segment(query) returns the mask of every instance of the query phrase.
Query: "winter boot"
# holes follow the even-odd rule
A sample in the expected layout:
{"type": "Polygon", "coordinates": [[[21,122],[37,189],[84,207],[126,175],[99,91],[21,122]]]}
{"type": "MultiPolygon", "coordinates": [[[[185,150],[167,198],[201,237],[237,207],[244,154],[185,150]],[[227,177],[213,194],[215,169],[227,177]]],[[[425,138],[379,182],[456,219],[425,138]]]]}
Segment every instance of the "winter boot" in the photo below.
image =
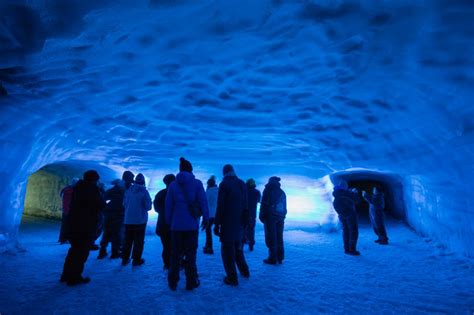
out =
{"type": "Polygon", "coordinates": [[[346,254],[354,256],[359,256],[360,254],[360,252],[356,250],[346,250],[345,253],[346,254]]]}
{"type": "Polygon", "coordinates": [[[82,277],[75,279],[71,279],[67,280],[67,285],[70,286],[74,286],[80,284],[86,284],[90,282],[92,280],[88,277],[84,277],[80,276],[82,277]]]}
{"type": "Polygon", "coordinates": [[[133,260],[132,265],[133,266],[140,266],[144,264],[145,263],[145,259],[142,258],[138,260],[133,260]]]}
{"type": "Polygon", "coordinates": [[[276,265],[277,263],[277,261],[273,259],[267,258],[268,259],[265,259],[262,261],[266,264],[272,265],[276,265]]]}
{"type": "Polygon", "coordinates": [[[226,277],[224,277],[224,283],[230,286],[236,286],[238,285],[238,281],[237,279],[233,280],[229,279],[226,275],[226,277]]]}
{"type": "Polygon", "coordinates": [[[190,281],[186,281],[186,290],[190,291],[194,289],[199,287],[200,286],[200,282],[199,279],[194,279],[190,281]]]}
{"type": "Polygon", "coordinates": [[[121,258],[121,254],[120,251],[112,250],[112,255],[111,253],[110,259],[114,259],[121,258]]]}
{"type": "Polygon", "coordinates": [[[107,249],[105,247],[101,247],[98,255],[97,259],[102,259],[106,257],[107,257],[107,249]]]}

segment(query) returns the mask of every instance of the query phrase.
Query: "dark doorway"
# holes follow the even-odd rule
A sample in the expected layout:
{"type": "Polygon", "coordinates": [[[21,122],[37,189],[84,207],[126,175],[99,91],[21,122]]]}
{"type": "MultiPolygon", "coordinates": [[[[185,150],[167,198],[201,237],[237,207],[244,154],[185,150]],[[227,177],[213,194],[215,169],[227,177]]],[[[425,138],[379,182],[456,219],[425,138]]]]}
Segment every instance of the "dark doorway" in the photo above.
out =
{"type": "Polygon", "coordinates": [[[369,205],[362,197],[362,191],[366,191],[368,194],[372,194],[373,187],[376,186],[381,188],[385,196],[385,213],[388,215],[397,219],[405,220],[405,207],[403,197],[403,188],[401,179],[398,175],[386,172],[380,172],[368,170],[356,170],[352,171],[343,171],[334,173],[330,176],[333,183],[337,183],[340,179],[345,180],[350,188],[355,188],[359,191],[362,201],[358,206],[357,209],[360,219],[369,219],[369,205]]]}

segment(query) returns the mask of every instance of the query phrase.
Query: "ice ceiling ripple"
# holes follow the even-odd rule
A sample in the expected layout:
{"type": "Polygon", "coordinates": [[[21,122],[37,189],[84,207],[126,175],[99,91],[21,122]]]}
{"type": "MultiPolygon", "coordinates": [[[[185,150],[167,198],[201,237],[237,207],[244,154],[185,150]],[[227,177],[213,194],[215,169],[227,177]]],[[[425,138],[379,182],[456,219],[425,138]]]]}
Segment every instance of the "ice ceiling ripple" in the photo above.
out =
{"type": "Polygon", "coordinates": [[[184,155],[203,168],[215,171],[225,162],[261,170],[262,175],[282,172],[307,175],[316,178],[334,171],[356,166],[390,170],[403,175],[420,175],[424,187],[440,207],[472,210],[472,198],[468,195],[457,201],[442,201],[455,191],[467,192],[465,182],[472,183],[474,112],[472,104],[474,76],[473,22],[474,7],[471,1],[454,0],[418,1],[217,1],[89,1],[25,0],[2,2],[3,19],[0,25],[0,82],[8,95],[0,97],[2,174],[14,179],[8,189],[2,192],[3,208],[19,207],[22,188],[18,188],[28,175],[44,164],[60,160],[93,159],[105,164],[149,170],[175,167],[177,157],[184,155]]]}

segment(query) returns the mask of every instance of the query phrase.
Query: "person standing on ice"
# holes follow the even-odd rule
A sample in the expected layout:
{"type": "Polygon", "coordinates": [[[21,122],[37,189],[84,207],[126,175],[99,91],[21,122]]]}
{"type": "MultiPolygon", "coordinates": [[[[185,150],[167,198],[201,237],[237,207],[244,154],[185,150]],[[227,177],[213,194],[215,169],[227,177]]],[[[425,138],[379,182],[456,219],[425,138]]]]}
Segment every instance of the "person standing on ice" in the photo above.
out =
{"type": "Polygon", "coordinates": [[[71,184],[65,187],[61,190],[60,194],[62,201],[62,216],[60,232],[59,238],[58,242],[62,245],[67,243],[66,235],[67,223],[67,218],[69,213],[73,190],[79,179],[75,177],[71,180],[71,184]]]}
{"type": "Polygon", "coordinates": [[[97,258],[100,259],[107,257],[107,246],[110,241],[112,245],[112,250],[111,259],[121,258],[121,250],[123,234],[123,226],[125,209],[123,203],[125,192],[125,180],[116,179],[112,183],[114,186],[105,192],[105,199],[108,203],[104,212],[104,224],[102,238],[100,244],[100,250],[97,258]]]}
{"type": "Polygon", "coordinates": [[[216,180],[215,176],[211,176],[207,183],[206,195],[207,197],[209,212],[209,223],[206,229],[206,241],[205,245],[203,249],[204,254],[212,254],[214,253],[213,249],[212,230],[213,225],[215,220],[215,215],[217,206],[218,192],[218,188],[216,184],[216,180]]]}
{"type": "Polygon", "coordinates": [[[356,208],[356,204],[360,202],[360,198],[356,190],[348,190],[347,181],[341,180],[339,184],[334,187],[333,195],[334,197],[333,206],[339,217],[339,219],[342,225],[344,248],[346,254],[356,256],[360,255],[360,252],[356,250],[358,238],[358,224],[356,208]]]}
{"type": "Polygon", "coordinates": [[[122,265],[126,265],[129,263],[131,251],[133,247],[132,260],[132,266],[141,266],[145,261],[142,257],[143,252],[146,226],[148,219],[148,212],[152,207],[152,203],[150,195],[146,188],[144,175],[140,173],[135,177],[135,183],[126,191],[123,204],[125,208],[125,216],[124,220],[125,228],[125,236],[122,255],[122,265]]]}
{"type": "Polygon", "coordinates": [[[169,189],[170,184],[175,180],[175,175],[171,174],[167,174],[163,179],[163,181],[166,186],[166,188],[159,191],[156,195],[153,202],[154,208],[158,214],[158,218],[156,228],[156,233],[160,238],[162,245],[162,258],[164,266],[164,269],[169,270],[171,257],[171,233],[168,224],[166,224],[165,214],[166,200],[167,193],[169,189]]]}
{"type": "Polygon", "coordinates": [[[103,199],[97,184],[100,177],[98,173],[94,170],[90,170],[84,173],[83,180],[79,180],[74,188],[67,223],[68,228],[66,236],[69,241],[71,246],[66,257],[60,281],[65,282],[69,285],[76,285],[90,282],[90,278],[82,276],[84,265],[89,255],[90,247],[96,237],[99,214],[101,210],[105,207],[105,202],[103,199]]]}
{"type": "Polygon", "coordinates": [[[269,180],[264,189],[262,199],[259,216],[260,221],[264,224],[265,234],[265,238],[269,252],[268,258],[263,260],[264,263],[272,265],[281,264],[284,259],[284,245],[283,238],[284,222],[287,212],[286,193],[281,189],[280,178],[272,175],[269,180]]]}
{"type": "Polygon", "coordinates": [[[368,195],[364,190],[362,193],[363,198],[369,203],[369,212],[370,218],[374,231],[378,238],[375,242],[381,245],[388,245],[388,238],[384,222],[384,214],[385,202],[383,193],[376,185],[373,189],[373,195],[368,195]]]}
{"type": "Polygon", "coordinates": [[[180,172],[177,175],[175,181],[171,183],[166,198],[165,216],[166,222],[170,227],[171,233],[171,262],[168,274],[168,286],[172,291],[176,291],[179,278],[180,265],[183,256],[185,257],[184,264],[186,279],[186,290],[192,290],[199,287],[200,283],[196,263],[196,254],[198,246],[199,225],[200,217],[203,217],[201,229],[205,230],[208,224],[209,216],[208,206],[204,189],[202,182],[196,179],[192,172],[193,170],[192,164],[181,156],[179,167],[180,172]]]}
{"type": "Polygon", "coordinates": [[[218,195],[218,200],[216,213],[214,233],[220,237],[222,259],[226,275],[224,279],[225,284],[237,287],[238,283],[236,265],[241,275],[245,278],[249,278],[250,274],[249,269],[244,256],[242,240],[242,235],[244,227],[248,218],[248,212],[247,191],[245,183],[237,177],[232,166],[228,164],[223,167],[223,172],[224,178],[219,186],[218,195]]]}
{"type": "Polygon", "coordinates": [[[249,216],[247,225],[246,225],[243,237],[243,243],[249,245],[249,250],[253,251],[255,243],[255,235],[256,217],[257,205],[261,199],[261,195],[260,191],[256,189],[256,185],[254,179],[251,178],[246,181],[247,188],[249,216]]]}

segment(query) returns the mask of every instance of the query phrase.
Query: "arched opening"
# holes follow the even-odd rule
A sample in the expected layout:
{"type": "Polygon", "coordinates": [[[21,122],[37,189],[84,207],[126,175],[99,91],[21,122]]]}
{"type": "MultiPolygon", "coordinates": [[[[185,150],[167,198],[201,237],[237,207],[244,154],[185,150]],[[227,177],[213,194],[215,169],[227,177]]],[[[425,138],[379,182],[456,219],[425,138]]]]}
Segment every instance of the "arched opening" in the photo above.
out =
{"type": "MultiPolygon", "coordinates": [[[[372,170],[358,169],[352,169],[331,174],[330,178],[333,183],[336,183],[340,180],[345,180],[348,184],[350,188],[355,188],[359,191],[359,195],[363,191],[371,193],[374,186],[380,187],[383,191],[385,195],[385,213],[396,219],[405,220],[406,216],[405,204],[403,198],[403,187],[401,177],[395,174],[388,172],[381,172],[372,170]]],[[[359,216],[364,219],[368,219],[368,203],[364,200],[357,208],[359,216]]]]}
{"type": "Polygon", "coordinates": [[[83,161],[64,161],[45,165],[31,175],[28,180],[24,203],[23,219],[30,217],[36,217],[60,220],[62,215],[60,191],[65,187],[70,184],[73,178],[82,178],[83,174],[86,170],[93,169],[97,170],[101,177],[101,182],[108,184],[117,177],[117,173],[113,170],[105,166],[93,162],[83,161]]]}

